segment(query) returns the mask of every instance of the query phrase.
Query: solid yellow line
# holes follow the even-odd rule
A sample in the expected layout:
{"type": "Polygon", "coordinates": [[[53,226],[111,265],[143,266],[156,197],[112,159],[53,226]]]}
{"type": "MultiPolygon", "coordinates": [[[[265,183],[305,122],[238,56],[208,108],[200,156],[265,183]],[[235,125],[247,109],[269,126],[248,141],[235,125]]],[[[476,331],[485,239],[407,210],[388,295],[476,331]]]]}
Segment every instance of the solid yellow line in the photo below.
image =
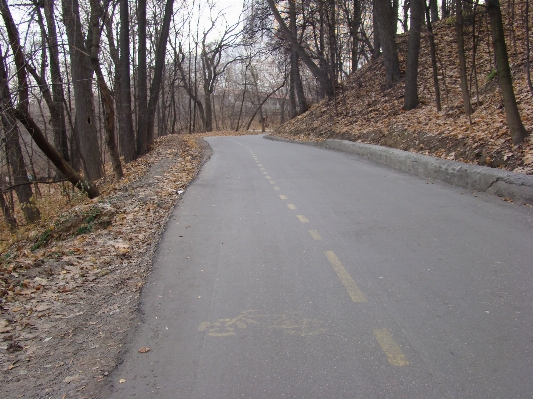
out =
{"type": "Polygon", "coordinates": [[[410,364],[398,345],[397,345],[388,329],[378,329],[373,331],[374,336],[380,345],[383,351],[386,355],[390,364],[396,366],[402,366],[410,364]]]}
{"type": "Polygon", "coordinates": [[[313,230],[308,230],[312,237],[316,240],[322,240],[322,238],[318,232],[319,231],[313,230]]]}
{"type": "Polygon", "coordinates": [[[279,191],[280,189],[280,188],[276,186],[275,185],[274,190],[279,191]]]}
{"type": "Polygon", "coordinates": [[[297,215],[297,216],[301,222],[306,223],[310,222],[309,221],[304,215],[297,215]]]}
{"type": "Polygon", "coordinates": [[[280,197],[282,200],[286,200],[288,198],[284,195],[280,195],[280,197]]]}
{"type": "Polygon", "coordinates": [[[355,282],[333,251],[325,251],[324,253],[336,272],[342,283],[345,287],[353,301],[354,302],[367,302],[366,298],[355,282]]]}
{"type": "Polygon", "coordinates": [[[297,209],[295,205],[293,204],[287,204],[288,208],[292,210],[293,210],[297,209]]]}

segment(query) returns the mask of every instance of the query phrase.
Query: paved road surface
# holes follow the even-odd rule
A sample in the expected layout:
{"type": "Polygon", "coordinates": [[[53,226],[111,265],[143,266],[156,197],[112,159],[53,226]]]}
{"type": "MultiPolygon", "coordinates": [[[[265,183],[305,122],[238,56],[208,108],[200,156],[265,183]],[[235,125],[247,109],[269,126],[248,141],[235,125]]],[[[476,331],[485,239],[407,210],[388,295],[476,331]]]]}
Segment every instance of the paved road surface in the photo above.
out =
{"type": "Polygon", "coordinates": [[[156,256],[154,270],[142,294],[141,320],[123,364],[112,375],[102,397],[123,398],[328,398],[530,398],[533,394],[533,213],[531,209],[404,174],[346,154],[301,145],[269,141],[257,136],[207,138],[214,152],[195,183],[191,185],[171,219],[156,256]],[[140,347],[151,347],[149,353],[137,353],[140,347]]]}

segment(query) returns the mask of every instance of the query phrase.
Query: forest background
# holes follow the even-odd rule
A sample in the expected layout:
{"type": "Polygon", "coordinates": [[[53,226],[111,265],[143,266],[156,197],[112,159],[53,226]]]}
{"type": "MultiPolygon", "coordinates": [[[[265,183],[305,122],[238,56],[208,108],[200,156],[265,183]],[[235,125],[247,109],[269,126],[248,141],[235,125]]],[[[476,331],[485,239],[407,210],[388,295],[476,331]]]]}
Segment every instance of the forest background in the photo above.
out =
{"type": "Polygon", "coordinates": [[[485,1],[457,0],[318,0],[246,0],[236,8],[210,1],[90,0],[37,0],[17,3],[0,0],[0,204],[4,216],[0,224],[0,367],[3,371],[1,383],[24,395],[38,397],[39,392],[65,393],[66,397],[79,397],[80,392],[94,392],[117,362],[130,324],[134,321],[137,297],[150,269],[150,257],[172,208],[199,169],[208,151],[201,142],[202,135],[259,133],[269,130],[280,136],[302,140],[337,138],[373,143],[455,160],[533,174],[533,118],[530,67],[530,0],[485,1]]]}

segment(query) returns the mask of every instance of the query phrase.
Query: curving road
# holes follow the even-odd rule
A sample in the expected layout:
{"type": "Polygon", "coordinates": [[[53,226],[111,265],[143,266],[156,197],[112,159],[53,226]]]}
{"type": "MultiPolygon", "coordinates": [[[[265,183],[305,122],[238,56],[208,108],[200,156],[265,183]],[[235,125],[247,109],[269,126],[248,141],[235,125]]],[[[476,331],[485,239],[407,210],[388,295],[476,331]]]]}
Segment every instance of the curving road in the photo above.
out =
{"type": "Polygon", "coordinates": [[[477,195],[447,185],[414,177],[349,155],[296,144],[269,141],[257,136],[207,138],[213,154],[174,212],[160,244],[151,275],[143,291],[140,320],[121,364],[100,397],[121,398],[306,398],[531,398],[533,385],[533,208],[515,205],[493,197],[477,195]],[[150,347],[150,352],[138,353],[140,347],[150,347]]]}

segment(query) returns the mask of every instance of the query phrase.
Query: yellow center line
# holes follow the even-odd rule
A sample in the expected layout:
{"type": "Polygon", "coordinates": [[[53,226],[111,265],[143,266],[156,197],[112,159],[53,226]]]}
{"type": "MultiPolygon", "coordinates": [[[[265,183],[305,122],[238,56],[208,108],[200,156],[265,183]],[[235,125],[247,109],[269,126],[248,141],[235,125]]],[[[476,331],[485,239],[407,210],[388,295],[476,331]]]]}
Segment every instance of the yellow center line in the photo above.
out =
{"type": "Polygon", "coordinates": [[[317,230],[308,230],[312,237],[316,240],[322,240],[322,238],[318,232],[317,230]]]}
{"type": "Polygon", "coordinates": [[[310,221],[303,215],[297,215],[298,219],[302,222],[304,223],[308,223],[310,221]]]}
{"type": "Polygon", "coordinates": [[[275,185],[274,190],[279,191],[280,189],[280,188],[276,186],[275,185]]]}
{"type": "Polygon", "coordinates": [[[327,258],[332,266],[354,302],[367,302],[366,298],[346,269],[342,264],[338,258],[333,251],[325,251],[324,253],[327,258]]]}
{"type": "Polygon", "coordinates": [[[282,200],[286,200],[288,198],[284,195],[280,195],[280,197],[282,200]]]}
{"type": "Polygon", "coordinates": [[[398,345],[397,345],[388,329],[378,329],[373,331],[374,336],[380,345],[383,351],[386,355],[390,364],[396,366],[402,366],[410,364],[407,359],[403,353],[398,345]]]}
{"type": "Polygon", "coordinates": [[[292,210],[293,210],[297,209],[295,205],[293,204],[287,204],[288,208],[292,210]]]}

